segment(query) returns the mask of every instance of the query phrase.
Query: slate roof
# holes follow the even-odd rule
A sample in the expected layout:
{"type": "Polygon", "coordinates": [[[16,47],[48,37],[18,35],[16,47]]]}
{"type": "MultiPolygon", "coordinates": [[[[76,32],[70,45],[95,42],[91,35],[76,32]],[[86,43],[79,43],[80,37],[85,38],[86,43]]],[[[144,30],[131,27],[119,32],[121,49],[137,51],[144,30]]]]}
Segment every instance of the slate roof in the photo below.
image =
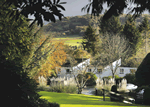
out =
{"type": "MultiPolygon", "coordinates": [[[[82,62],[82,59],[84,61],[88,59],[86,58],[81,59],[83,58],[80,59],[78,58],[74,59],[78,62],[73,66],[75,66],[82,62]]],[[[63,67],[71,67],[71,65],[69,61],[68,61],[61,66],[63,67]]]]}

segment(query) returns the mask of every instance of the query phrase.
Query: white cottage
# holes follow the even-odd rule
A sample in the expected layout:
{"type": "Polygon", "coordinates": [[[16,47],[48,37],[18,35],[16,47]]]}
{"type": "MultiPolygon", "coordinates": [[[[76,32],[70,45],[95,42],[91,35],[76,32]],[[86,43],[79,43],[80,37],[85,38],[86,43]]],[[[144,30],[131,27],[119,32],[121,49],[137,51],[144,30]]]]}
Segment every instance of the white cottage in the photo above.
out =
{"type": "MultiPolygon", "coordinates": [[[[85,68],[85,64],[88,65],[89,65],[89,66],[86,71],[87,72],[91,72],[95,73],[97,77],[101,78],[109,76],[112,76],[112,72],[109,65],[102,69],[103,68],[99,67],[95,68],[94,66],[90,66],[90,59],[75,59],[77,60],[77,64],[73,67],[73,71],[80,70],[78,69],[83,69],[85,68]]],[[[137,69],[138,68],[130,67],[120,67],[121,65],[121,59],[114,61],[112,64],[115,69],[116,64],[117,65],[119,66],[116,71],[115,75],[118,75],[119,77],[123,77],[127,74],[132,73],[132,71],[136,71],[137,69]]],[[[60,78],[66,77],[70,78],[73,77],[73,72],[72,72],[70,63],[66,63],[60,68],[56,67],[56,69],[58,73],[58,77],[62,77],[60,78]]],[[[78,73],[76,72],[74,72],[74,73],[76,77],[78,73]]]]}

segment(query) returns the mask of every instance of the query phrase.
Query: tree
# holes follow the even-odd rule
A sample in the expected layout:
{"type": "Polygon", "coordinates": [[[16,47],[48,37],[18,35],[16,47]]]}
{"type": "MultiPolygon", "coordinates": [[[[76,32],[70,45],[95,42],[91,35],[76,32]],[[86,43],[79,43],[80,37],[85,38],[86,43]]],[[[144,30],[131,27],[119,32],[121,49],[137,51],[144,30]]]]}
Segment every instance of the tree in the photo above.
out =
{"type": "Polygon", "coordinates": [[[86,51],[90,53],[93,55],[95,55],[97,52],[97,47],[98,41],[99,39],[97,33],[96,35],[96,30],[94,28],[93,29],[91,25],[89,25],[85,32],[85,34],[84,34],[82,43],[84,50],[88,50],[86,51]]]}
{"type": "Polygon", "coordinates": [[[87,51],[80,49],[76,49],[73,54],[74,58],[89,58],[90,56],[90,55],[87,51]]]}
{"type": "Polygon", "coordinates": [[[135,76],[139,87],[146,85],[150,86],[150,81],[149,83],[150,79],[149,77],[150,67],[150,53],[148,53],[145,58],[144,58],[142,62],[135,73],[135,76]]]}
{"type": "Polygon", "coordinates": [[[52,55],[55,50],[56,52],[56,49],[54,45],[52,43],[52,38],[54,34],[50,34],[46,36],[45,34],[45,36],[40,33],[41,32],[43,31],[40,28],[35,35],[36,37],[31,38],[33,39],[31,43],[30,44],[30,53],[31,51],[30,57],[29,55],[26,61],[27,62],[24,66],[25,71],[29,73],[29,76],[34,78],[34,77],[39,71],[42,66],[50,55],[52,55]]]}
{"type": "Polygon", "coordinates": [[[127,38],[129,40],[129,44],[130,48],[132,51],[130,54],[130,56],[132,56],[136,54],[136,53],[139,49],[142,43],[140,42],[142,42],[141,38],[140,33],[136,27],[135,22],[135,20],[131,17],[133,16],[129,15],[128,18],[125,23],[124,27],[123,32],[122,32],[126,39],[127,38]]]}
{"type": "MultiPolygon", "coordinates": [[[[59,5],[61,4],[65,4],[67,2],[63,2],[59,3],[61,1],[59,0],[54,0],[53,4],[51,1],[52,0],[46,1],[38,0],[32,1],[24,0],[18,1],[20,0],[6,0],[6,3],[10,5],[8,5],[9,7],[12,3],[13,4],[17,7],[13,9],[16,13],[16,17],[17,16],[21,14],[22,14],[27,17],[28,17],[29,14],[34,14],[35,19],[34,21],[38,20],[38,22],[40,25],[44,25],[43,24],[42,16],[44,16],[44,20],[47,21],[51,21],[55,22],[55,18],[54,15],[58,16],[60,20],[63,15],[63,14],[60,13],[61,11],[57,9],[60,8],[63,10],[65,10],[63,6],[59,5]],[[42,8],[45,7],[47,8],[42,8]],[[19,11],[20,9],[20,13],[19,11]]],[[[146,10],[150,10],[150,6],[149,8],[150,3],[146,0],[147,1],[135,0],[101,0],[89,0],[90,3],[86,5],[86,6],[81,9],[81,11],[86,10],[87,10],[87,13],[89,13],[91,6],[92,8],[91,15],[98,16],[103,12],[104,8],[103,4],[104,5],[106,2],[109,8],[109,9],[103,17],[103,19],[108,19],[112,16],[118,16],[123,13],[124,8],[125,9],[127,9],[131,12],[128,13],[134,13],[134,15],[132,16],[136,17],[140,15],[146,10]],[[127,7],[132,3],[135,7],[131,8],[127,7]]]]}
{"type": "Polygon", "coordinates": [[[148,2],[148,0],[143,1],[139,0],[110,0],[112,1],[108,0],[89,0],[90,3],[83,7],[81,10],[81,11],[85,10],[83,11],[87,10],[87,13],[89,13],[91,6],[92,8],[91,15],[98,16],[103,12],[104,8],[103,4],[104,5],[106,3],[108,4],[106,5],[110,8],[109,9],[103,17],[103,19],[107,20],[108,19],[112,16],[115,15],[113,16],[118,16],[123,13],[123,12],[125,9],[129,10],[129,13],[134,13],[133,17],[135,18],[140,15],[146,10],[150,11],[150,6],[149,8],[150,2],[148,2]],[[134,7],[132,7],[130,5],[132,3],[134,7]],[[131,7],[127,7],[129,6],[131,7]]]}
{"type": "MultiPolygon", "coordinates": [[[[35,22],[37,21],[37,24],[43,26],[43,22],[42,17],[43,17],[45,21],[50,21],[55,22],[56,20],[54,16],[56,16],[61,20],[64,15],[60,12],[62,11],[58,9],[66,10],[65,9],[61,4],[66,4],[66,2],[60,2],[60,0],[54,0],[52,4],[51,0],[36,0],[32,1],[24,0],[5,0],[4,4],[8,6],[6,7],[10,7],[12,5],[16,6],[14,8],[13,6],[13,11],[9,12],[10,16],[12,16],[12,14],[15,14],[15,19],[17,20],[20,15],[24,15],[27,19],[29,14],[32,15],[34,15],[35,18],[30,26],[35,22]]],[[[31,18],[30,20],[32,20],[31,18]]]]}
{"type": "Polygon", "coordinates": [[[43,65],[42,66],[37,75],[37,77],[40,76],[44,76],[46,78],[50,76],[52,74],[50,73],[54,71],[54,72],[57,76],[57,72],[55,71],[55,67],[60,67],[66,60],[66,54],[64,50],[64,46],[63,48],[64,43],[60,42],[59,43],[55,43],[55,47],[53,48],[57,49],[51,54],[50,55],[43,65]]]}
{"type": "Polygon", "coordinates": [[[100,32],[102,33],[106,33],[106,32],[115,34],[119,33],[123,30],[123,26],[121,25],[120,18],[115,16],[111,16],[113,17],[110,17],[107,21],[105,20],[101,17],[100,21],[99,19],[99,24],[100,32]]]}
{"type": "Polygon", "coordinates": [[[102,49],[102,51],[101,51],[96,55],[94,59],[95,63],[100,63],[97,65],[101,65],[103,67],[107,66],[108,64],[109,66],[109,70],[110,68],[111,72],[114,79],[117,68],[120,66],[120,61],[128,57],[128,53],[130,48],[129,49],[128,42],[123,36],[122,38],[119,34],[113,35],[115,34],[110,34],[106,33],[105,35],[101,36],[101,40],[102,42],[101,46],[98,47],[102,49]],[[115,63],[112,62],[116,61],[115,62],[115,63]]]}
{"type": "Polygon", "coordinates": [[[29,47],[32,40],[32,38],[30,30],[32,30],[32,28],[29,29],[28,26],[29,24],[23,16],[19,16],[18,20],[16,22],[12,21],[12,18],[10,18],[6,15],[10,10],[11,12],[11,8],[12,7],[8,8],[4,5],[2,6],[3,1],[0,1],[0,14],[1,12],[0,19],[0,61],[3,78],[5,79],[9,78],[10,81],[8,81],[2,82],[2,86],[4,86],[4,89],[3,87],[2,92],[7,93],[4,95],[2,95],[4,102],[10,102],[8,103],[5,103],[5,106],[9,106],[10,105],[9,103],[11,103],[12,106],[19,107],[36,107],[40,106],[43,102],[43,101],[44,100],[40,99],[40,95],[38,94],[36,89],[37,87],[37,85],[35,81],[29,77],[27,72],[25,72],[24,67],[25,62],[26,64],[26,60],[30,55],[30,49],[29,47]],[[10,87],[9,83],[10,85],[11,83],[12,87],[10,87]],[[18,103],[18,101],[20,102],[22,103],[18,103]]]}
{"type": "MultiPolygon", "coordinates": [[[[78,94],[81,94],[82,90],[86,84],[87,81],[91,78],[90,74],[89,74],[86,72],[89,66],[90,62],[88,61],[87,61],[82,65],[77,65],[77,62],[74,58],[74,57],[68,55],[68,57],[67,57],[69,62],[71,66],[71,73],[73,76],[77,85],[78,90],[78,94]]],[[[97,66],[95,63],[94,67],[95,65],[95,68],[91,73],[95,72],[97,66]]]]}
{"type": "Polygon", "coordinates": [[[145,39],[145,53],[147,56],[148,51],[147,53],[148,48],[147,45],[148,47],[147,42],[147,38],[149,38],[149,34],[150,28],[149,24],[150,24],[147,16],[145,16],[143,20],[139,26],[138,29],[139,27],[139,31],[143,33],[143,39],[145,39]]]}

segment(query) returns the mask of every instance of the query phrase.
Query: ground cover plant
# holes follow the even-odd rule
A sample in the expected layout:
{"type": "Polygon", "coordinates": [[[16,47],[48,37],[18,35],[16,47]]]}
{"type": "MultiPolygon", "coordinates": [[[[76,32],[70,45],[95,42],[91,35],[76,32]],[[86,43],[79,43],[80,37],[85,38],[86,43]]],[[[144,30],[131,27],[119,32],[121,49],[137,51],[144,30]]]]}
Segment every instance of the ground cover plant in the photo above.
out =
{"type": "Polygon", "coordinates": [[[134,104],[130,105],[132,104],[127,104],[119,102],[111,102],[109,97],[105,97],[105,101],[103,101],[103,97],[101,96],[88,95],[78,94],[72,94],[60,93],[52,92],[40,91],[39,94],[43,96],[40,97],[43,98],[49,101],[50,102],[55,102],[61,105],[59,106],[62,107],[118,107],[122,106],[123,107],[123,106],[128,107],[147,107],[149,106],[141,105],[134,104]]]}

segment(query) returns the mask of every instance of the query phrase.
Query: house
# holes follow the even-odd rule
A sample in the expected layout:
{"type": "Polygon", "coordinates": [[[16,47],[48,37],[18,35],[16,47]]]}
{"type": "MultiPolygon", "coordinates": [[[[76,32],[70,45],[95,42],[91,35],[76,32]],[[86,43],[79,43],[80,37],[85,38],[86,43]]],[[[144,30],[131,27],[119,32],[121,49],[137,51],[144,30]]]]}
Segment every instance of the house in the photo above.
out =
{"type": "MultiPolygon", "coordinates": [[[[97,77],[101,78],[109,76],[112,76],[112,72],[109,65],[105,67],[102,70],[102,67],[95,67],[91,65],[90,64],[90,59],[75,59],[77,60],[77,64],[76,65],[72,67],[73,68],[72,70],[71,68],[71,66],[69,62],[64,64],[65,65],[60,66],[62,67],[60,68],[57,67],[56,69],[58,73],[58,77],[62,77],[60,78],[66,77],[70,78],[74,76],[75,75],[76,77],[78,74],[78,72],[75,71],[78,71],[76,70],[81,70],[85,68],[87,64],[88,66],[86,70],[86,72],[91,72],[95,73],[97,77]],[[74,70],[75,72],[73,72],[71,71],[74,70]],[[74,74],[73,76],[73,73],[74,73],[74,74]]],[[[117,64],[119,66],[116,71],[115,75],[118,75],[119,77],[123,77],[127,74],[132,73],[132,72],[137,70],[137,68],[133,67],[121,67],[121,59],[115,61],[111,64],[113,65],[113,70],[117,64]]]]}

